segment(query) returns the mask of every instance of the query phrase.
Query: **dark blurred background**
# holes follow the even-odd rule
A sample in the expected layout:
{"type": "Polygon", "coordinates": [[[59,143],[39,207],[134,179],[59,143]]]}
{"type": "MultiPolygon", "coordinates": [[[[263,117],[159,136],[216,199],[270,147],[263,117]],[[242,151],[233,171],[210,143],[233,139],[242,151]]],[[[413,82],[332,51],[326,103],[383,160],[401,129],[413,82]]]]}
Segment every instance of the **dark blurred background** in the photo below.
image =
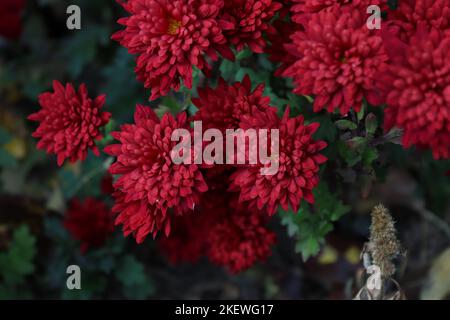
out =
{"type": "MultiPolygon", "coordinates": [[[[333,226],[333,230],[307,240],[294,236],[299,232],[313,232],[307,223],[298,226],[294,220],[279,218],[271,220],[271,228],[277,232],[278,241],[269,259],[238,275],[231,275],[225,270],[202,260],[196,264],[171,265],[152,239],[137,246],[133,239],[123,238],[119,228],[103,247],[81,254],[78,243],[70,237],[61,222],[69,200],[75,197],[96,197],[111,204],[113,200],[102,192],[100,187],[110,160],[104,155],[98,158],[90,155],[86,161],[58,168],[54,157],[37,150],[31,134],[37,125],[26,120],[28,115],[38,110],[37,98],[40,93],[51,90],[51,81],[86,83],[91,95],[107,94],[106,110],[112,112],[114,121],[106,127],[107,132],[130,120],[136,104],[141,103],[153,106],[160,114],[190,107],[185,100],[190,93],[185,89],[151,103],[146,102],[149,94],[134,78],[134,57],[109,38],[120,27],[115,21],[126,13],[112,0],[25,0],[20,10],[18,22],[0,11],[0,298],[130,298],[183,298],[306,299],[350,299],[364,283],[364,270],[360,261],[360,252],[369,235],[370,211],[376,203],[384,203],[392,212],[405,253],[398,263],[396,278],[409,298],[448,299],[450,291],[450,213],[448,203],[450,197],[449,162],[434,161],[429,153],[406,150],[395,144],[385,145],[372,168],[377,176],[363,168],[337,168],[345,181],[338,185],[328,178],[329,189],[337,194],[348,210],[333,226]],[[77,263],[83,271],[83,290],[66,290],[66,267],[77,263]],[[66,8],[73,3],[81,7],[82,29],[70,31],[66,27],[66,8]]],[[[257,82],[265,82],[274,105],[287,105],[310,107],[308,100],[289,96],[289,83],[272,76],[276,67],[263,55],[257,56],[245,50],[235,62],[219,62],[213,71],[229,81],[240,80],[246,72],[257,82]]],[[[196,75],[196,83],[204,81],[202,75],[196,75]]],[[[331,130],[322,134],[334,136],[338,133],[331,130]]],[[[101,146],[111,142],[106,137],[101,146]]]]}

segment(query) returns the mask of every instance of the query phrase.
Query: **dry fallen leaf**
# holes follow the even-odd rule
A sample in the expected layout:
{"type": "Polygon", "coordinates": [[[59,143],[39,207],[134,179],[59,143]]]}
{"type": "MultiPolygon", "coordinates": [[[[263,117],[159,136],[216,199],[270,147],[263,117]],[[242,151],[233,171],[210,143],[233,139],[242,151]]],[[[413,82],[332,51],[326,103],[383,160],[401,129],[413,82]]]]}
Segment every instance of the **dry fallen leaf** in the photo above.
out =
{"type": "Polygon", "coordinates": [[[433,262],[431,269],[430,269],[427,282],[421,293],[421,299],[430,300],[439,300],[443,299],[450,294],[450,248],[447,248],[444,252],[439,255],[433,262]]]}

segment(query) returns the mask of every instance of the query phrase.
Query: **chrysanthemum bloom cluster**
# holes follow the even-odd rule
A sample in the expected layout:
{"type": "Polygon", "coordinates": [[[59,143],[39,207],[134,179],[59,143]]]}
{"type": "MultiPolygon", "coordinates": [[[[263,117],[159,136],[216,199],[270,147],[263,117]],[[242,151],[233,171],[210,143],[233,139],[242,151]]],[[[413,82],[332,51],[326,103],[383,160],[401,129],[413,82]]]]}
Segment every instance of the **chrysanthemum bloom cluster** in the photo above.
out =
{"type": "Polygon", "coordinates": [[[260,111],[254,118],[247,117],[242,126],[243,130],[254,127],[260,128],[263,123],[272,123],[272,127],[279,129],[279,154],[273,155],[278,163],[278,172],[273,175],[261,175],[261,164],[248,166],[244,168],[239,168],[231,177],[231,190],[239,191],[240,195],[239,201],[248,204],[249,208],[264,209],[270,215],[274,215],[279,205],[286,211],[290,205],[294,212],[298,211],[301,201],[304,199],[310,203],[314,203],[312,190],[319,182],[318,173],[320,165],[328,159],[319,152],[326,147],[325,141],[315,141],[312,136],[319,126],[316,122],[305,126],[303,116],[289,118],[289,109],[287,109],[282,118],[278,120],[276,124],[260,111]]]}
{"type": "Polygon", "coordinates": [[[64,222],[64,226],[70,233],[73,237],[81,242],[80,249],[82,253],[86,252],[89,248],[102,246],[104,243],[114,230],[114,219],[111,211],[106,204],[93,198],[87,198],[83,201],[76,199],[72,200],[65,215],[64,222]]]}
{"type": "Polygon", "coordinates": [[[160,237],[157,241],[162,252],[169,260],[173,264],[188,262],[194,263],[207,254],[208,247],[210,246],[209,235],[212,226],[218,221],[217,217],[222,217],[226,215],[229,195],[223,182],[227,180],[227,175],[225,172],[229,169],[223,169],[217,170],[213,167],[208,169],[204,173],[205,180],[209,187],[207,192],[203,193],[199,202],[192,214],[180,216],[175,216],[172,223],[171,234],[167,237],[160,237]]]}
{"type": "Polygon", "coordinates": [[[411,39],[409,45],[387,33],[385,41],[391,60],[389,67],[389,72],[381,73],[380,77],[383,81],[384,91],[387,96],[387,107],[385,111],[385,127],[388,131],[394,126],[404,129],[403,142],[405,148],[414,145],[420,148],[428,148],[432,150],[435,159],[448,159],[450,155],[450,60],[448,56],[450,49],[450,29],[445,32],[438,29],[432,28],[429,32],[427,27],[421,26],[411,39]]]}
{"type": "Polygon", "coordinates": [[[406,0],[398,2],[398,8],[388,12],[388,26],[397,32],[402,41],[409,42],[409,39],[416,33],[418,26],[431,27],[441,30],[445,30],[450,28],[450,2],[447,0],[406,0]]]}
{"type": "Polygon", "coordinates": [[[122,4],[131,16],[119,20],[120,24],[124,25],[125,29],[116,33],[112,38],[118,41],[132,53],[138,55],[136,71],[139,80],[144,82],[146,88],[152,88],[152,100],[168,93],[170,89],[179,90],[181,79],[189,89],[192,85],[192,70],[194,66],[206,72],[210,67],[206,61],[205,55],[214,60],[218,58],[217,52],[221,53],[225,58],[233,59],[233,54],[228,45],[222,31],[234,27],[231,23],[219,18],[219,14],[223,6],[223,0],[131,0],[122,4]]]}
{"type": "Polygon", "coordinates": [[[225,132],[226,129],[238,129],[243,118],[247,115],[251,115],[258,111],[276,113],[276,108],[269,105],[271,99],[262,95],[265,88],[264,84],[259,84],[252,92],[252,85],[249,77],[245,76],[242,82],[237,82],[231,85],[227,84],[223,79],[220,79],[218,86],[214,89],[207,87],[198,89],[199,97],[191,100],[198,110],[193,119],[197,121],[202,121],[202,125],[203,129],[215,128],[225,132]]]}
{"type": "Polygon", "coordinates": [[[277,0],[281,5],[281,9],[277,12],[278,14],[278,18],[283,19],[284,19],[289,15],[291,10],[291,6],[293,5],[293,0],[277,0]]]}
{"type": "Polygon", "coordinates": [[[100,128],[109,122],[111,114],[107,112],[102,112],[101,110],[105,102],[105,96],[101,95],[93,100],[89,98],[87,89],[85,84],[80,85],[77,93],[72,84],[68,84],[64,87],[60,82],[54,80],[53,84],[54,92],[45,92],[39,96],[39,102],[41,109],[27,118],[30,120],[39,122],[39,126],[33,134],[33,137],[41,139],[37,145],[37,149],[43,149],[50,153],[57,154],[57,162],[60,167],[67,158],[71,163],[80,160],[85,160],[89,149],[92,149],[95,155],[99,156],[99,151],[95,142],[103,138],[100,128]]]}
{"type": "Polygon", "coordinates": [[[387,27],[382,32],[384,46],[389,57],[388,70],[379,73],[380,80],[378,84],[381,92],[385,96],[386,104],[384,129],[388,130],[395,126],[404,130],[403,144],[406,148],[414,145],[421,149],[431,149],[434,157],[438,159],[448,159],[450,154],[450,62],[448,57],[450,38],[450,2],[443,0],[432,1],[428,0],[406,0],[399,3],[398,8],[388,12],[387,27]]]}
{"type": "Polygon", "coordinates": [[[256,52],[261,52],[265,46],[263,32],[271,32],[272,28],[269,22],[282,5],[272,0],[253,0],[249,1],[233,0],[130,0],[122,4],[131,16],[118,20],[126,28],[113,35],[113,39],[117,40],[133,54],[137,54],[137,64],[136,71],[138,79],[144,83],[145,87],[152,90],[151,101],[166,94],[172,89],[178,91],[182,80],[186,87],[191,88],[192,84],[192,68],[196,67],[208,75],[211,67],[207,60],[209,58],[214,61],[218,59],[218,53],[227,59],[234,60],[234,54],[230,46],[234,44],[239,52],[246,45],[256,52]]]}
{"type": "Polygon", "coordinates": [[[250,267],[257,262],[266,260],[271,254],[271,247],[276,241],[275,234],[266,227],[267,220],[262,212],[242,209],[239,205],[235,206],[236,202],[236,195],[225,191],[222,179],[226,180],[227,176],[222,173],[214,178],[221,183],[220,185],[211,181],[212,190],[205,193],[197,211],[191,216],[175,217],[174,222],[174,227],[169,237],[159,239],[159,244],[162,251],[172,263],[191,262],[196,262],[200,257],[205,256],[213,263],[225,267],[232,273],[237,273],[250,267]]]}
{"type": "Polygon", "coordinates": [[[113,137],[121,143],[108,146],[104,151],[118,158],[110,168],[110,174],[121,175],[114,184],[116,203],[112,211],[119,213],[116,224],[123,224],[125,235],[133,233],[138,243],[142,242],[150,232],[155,237],[158,231],[163,230],[167,236],[170,232],[170,215],[168,210],[172,209],[176,215],[180,215],[192,212],[199,200],[199,195],[207,190],[208,188],[197,165],[174,165],[170,154],[177,143],[171,140],[173,131],[177,129],[187,129],[189,124],[185,113],[179,115],[176,119],[170,114],[165,114],[160,121],[150,107],[138,106],[134,116],[135,123],[121,126],[121,131],[112,133],[113,137]]]}
{"type": "Polygon", "coordinates": [[[290,119],[288,109],[281,120],[276,114],[276,108],[269,106],[270,100],[262,95],[265,86],[260,85],[252,92],[249,78],[245,77],[242,83],[236,83],[230,86],[222,81],[216,89],[207,88],[203,90],[199,90],[200,98],[192,101],[199,109],[194,119],[203,121],[204,128],[213,127],[221,129],[279,129],[279,154],[269,155],[277,161],[279,171],[273,175],[261,175],[261,165],[250,165],[238,168],[236,172],[232,174],[230,188],[240,194],[239,200],[250,207],[260,210],[265,210],[272,216],[280,204],[285,210],[290,205],[296,212],[303,198],[310,202],[314,202],[311,190],[318,184],[318,175],[319,165],[327,159],[319,153],[326,147],[326,143],[322,141],[313,141],[312,134],[318,129],[318,123],[304,125],[302,116],[290,119]]]}
{"type": "Polygon", "coordinates": [[[319,152],[327,145],[322,141],[314,141],[312,136],[319,124],[304,125],[302,116],[290,119],[287,111],[281,120],[276,113],[276,108],[270,106],[270,99],[263,96],[264,86],[260,85],[253,90],[249,78],[245,77],[243,81],[229,85],[221,80],[216,89],[207,87],[199,90],[199,98],[192,101],[199,110],[192,120],[202,121],[203,129],[214,128],[224,131],[228,129],[266,128],[280,130],[280,154],[269,155],[277,158],[281,169],[277,175],[263,177],[258,165],[228,165],[198,166],[194,164],[173,164],[170,153],[176,143],[171,141],[171,133],[178,128],[190,128],[184,113],[175,119],[167,113],[160,122],[151,109],[139,106],[135,114],[135,124],[122,126],[121,131],[112,134],[121,144],[108,146],[105,151],[118,158],[109,171],[120,176],[114,184],[116,204],[113,209],[118,215],[116,222],[124,225],[124,234],[133,234],[139,243],[150,233],[154,235],[163,228],[168,239],[161,240],[161,245],[173,262],[189,260],[204,255],[215,263],[226,266],[233,272],[239,271],[268,256],[275,236],[265,227],[268,218],[276,212],[279,205],[286,209],[290,205],[296,211],[301,200],[313,201],[311,191],[318,182],[318,165],[327,160],[319,152]],[[192,239],[186,250],[191,253],[177,252],[177,243],[185,242],[187,237],[192,239]]]}
{"type": "Polygon", "coordinates": [[[275,32],[267,35],[267,37],[270,43],[270,46],[266,47],[265,51],[269,56],[270,60],[275,63],[280,63],[279,68],[275,71],[274,75],[280,77],[281,77],[286,69],[297,61],[297,57],[293,55],[288,51],[286,47],[291,41],[291,37],[296,31],[304,30],[303,26],[299,24],[281,20],[276,20],[273,24],[275,32]]]}
{"type": "Polygon", "coordinates": [[[297,23],[302,24],[307,23],[310,18],[314,15],[320,12],[328,11],[332,11],[334,7],[338,6],[345,10],[354,11],[358,11],[364,15],[367,9],[371,5],[377,5],[383,10],[387,9],[387,1],[379,0],[291,0],[292,4],[291,10],[292,14],[292,20],[297,23]]]}
{"type": "Polygon", "coordinates": [[[276,13],[278,11],[282,8],[282,4],[272,0],[226,0],[224,8],[224,18],[232,22],[235,28],[225,31],[225,35],[238,51],[242,50],[247,45],[253,52],[262,53],[266,45],[266,41],[263,37],[263,32],[274,33],[274,30],[270,22],[276,13]]]}
{"type": "Polygon", "coordinates": [[[272,61],[282,62],[277,74],[292,77],[295,85],[294,92],[303,95],[315,95],[314,112],[325,108],[329,111],[339,108],[341,114],[346,114],[350,109],[359,110],[363,99],[374,105],[380,105],[387,102],[388,107],[385,111],[385,128],[390,129],[394,126],[404,129],[403,143],[406,148],[412,145],[431,149],[436,159],[448,158],[449,151],[448,134],[448,116],[450,112],[448,104],[448,59],[443,56],[448,51],[446,34],[450,28],[450,2],[446,0],[411,0],[399,1],[397,10],[388,9],[386,1],[354,0],[291,0],[291,22],[278,20],[274,23],[278,33],[268,36],[272,45],[267,50],[272,61]],[[366,10],[369,5],[379,5],[388,17],[381,22],[381,30],[369,30],[366,26],[367,15],[366,10]],[[277,49],[284,44],[287,53],[277,49]]]}
{"type": "Polygon", "coordinates": [[[365,16],[358,9],[346,10],[334,6],[332,10],[322,11],[312,16],[304,26],[305,31],[298,31],[291,37],[292,43],[288,45],[289,52],[297,58],[296,62],[285,71],[282,75],[293,78],[295,85],[294,92],[301,95],[315,95],[314,106],[314,112],[325,108],[330,112],[337,108],[344,116],[352,107],[356,112],[361,109],[363,98],[375,105],[382,103],[376,89],[377,72],[385,69],[387,59],[381,37],[367,28],[365,16]]]}
{"type": "MultiPolygon", "coordinates": [[[[281,118],[264,94],[265,86],[261,84],[253,88],[249,76],[231,85],[220,79],[216,88],[207,86],[198,90],[199,97],[191,100],[199,110],[190,120],[184,112],[175,117],[167,112],[160,120],[151,108],[138,105],[134,114],[134,123],[122,125],[119,131],[111,134],[119,143],[108,146],[104,151],[117,159],[108,170],[118,179],[107,176],[102,185],[105,193],[111,193],[115,201],[112,209],[90,197],[84,202],[72,201],[63,225],[81,242],[82,251],[101,245],[112,231],[113,223],[122,225],[125,236],[132,235],[140,244],[150,235],[159,238],[160,247],[172,263],[187,261],[193,262],[203,257],[235,274],[270,256],[276,235],[268,228],[269,219],[280,209],[298,211],[302,201],[314,203],[313,190],[318,184],[320,167],[327,159],[321,154],[327,143],[313,139],[319,123],[305,123],[303,116],[290,117],[289,106],[281,118]],[[227,165],[210,163],[195,164],[196,145],[188,146],[191,162],[175,163],[173,159],[174,149],[180,143],[172,136],[181,129],[193,141],[192,121],[201,121],[203,130],[217,129],[224,134],[227,130],[276,130],[277,136],[258,137],[258,145],[242,146],[234,139],[234,147],[248,160],[250,153],[260,155],[261,141],[270,152],[270,163],[239,163],[227,161],[227,165]],[[266,171],[275,164],[275,172],[266,171]]],[[[386,2],[381,0],[129,0],[121,3],[131,16],[118,20],[126,28],[112,36],[137,57],[136,75],[152,92],[152,100],[184,85],[191,89],[194,66],[209,76],[213,62],[219,58],[234,59],[233,47],[237,52],[247,46],[255,53],[268,52],[271,60],[281,63],[276,75],[293,78],[294,93],[314,96],[314,112],[339,110],[345,116],[350,110],[359,111],[364,100],[373,105],[387,104],[385,111],[385,128],[400,127],[404,130],[403,145],[431,149],[436,159],[448,159],[450,151],[450,4],[444,0],[404,0],[396,11],[390,11],[382,31],[367,28],[367,6],[379,5],[386,11],[386,2]]],[[[84,160],[90,148],[98,155],[95,141],[101,139],[100,128],[109,121],[110,113],[100,111],[105,102],[104,95],[91,100],[84,84],[76,91],[71,84],[63,85],[55,80],[53,92],[45,92],[38,98],[42,109],[28,118],[41,123],[33,136],[39,138],[38,148],[57,155],[57,162],[84,160]]],[[[210,146],[211,141],[202,141],[202,146],[210,146]]]]}
{"type": "Polygon", "coordinates": [[[186,262],[193,263],[197,262],[205,253],[208,244],[208,240],[205,234],[208,227],[205,222],[204,214],[199,212],[199,210],[195,210],[192,214],[173,217],[171,232],[168,237],[160,237],[158,240],[158,244],[162,252],[173,265],[186,262]]]}
{"type": "Polygon", "coordinates": [[[17,39],[20,35],[22,31],[22,26],[21,15],[25,5],[25,0],[2,0],[0,3],[0,37],[4,37],[12,40],[17,39]]]}
{"type": "Polygon", "coordinates": [[[257,262],[266,260],[271,254],[271,246],[276,242],[276,237],[274,233],[268,229],[265,223],[265,219],[261,212],[252,210],[233,208],[229,208],[229,214],[224,216],[211,226],[208,239],[209,245],[207,253],[210,261],[218,265],[226,266],[230,272],[237,273],[249,268],[257,262]]]}

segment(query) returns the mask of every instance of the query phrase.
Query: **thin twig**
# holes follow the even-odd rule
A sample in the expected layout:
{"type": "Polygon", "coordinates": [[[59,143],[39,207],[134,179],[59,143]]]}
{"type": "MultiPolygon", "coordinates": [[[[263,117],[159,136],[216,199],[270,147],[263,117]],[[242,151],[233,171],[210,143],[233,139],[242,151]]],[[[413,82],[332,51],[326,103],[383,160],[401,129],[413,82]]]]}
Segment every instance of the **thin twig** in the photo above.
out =
{"type": "Polygon", "coordinates": [[[73,188],[71,193],[71,197],[75,196],[81,189],[84,185],[85,185],[96,176],[101,173],[107,170],[107,169],[111,164],[113,162],[113,158],[107,158],[101,166],[94,169],[89,172],[84,176],[82,178],[78,184],[73,188]]]}
{"type": "Polygon", "coordinates": [[[450,239],[450,227],[447,223],[447,222],[442,219],[438,216],[432,212],[426,209],[422,203],[418,201],[416,201],[411,204],[411,207],[421,215],[424,220],[426,220],[432,224],[446,234],[449,239],[450,239]]]}

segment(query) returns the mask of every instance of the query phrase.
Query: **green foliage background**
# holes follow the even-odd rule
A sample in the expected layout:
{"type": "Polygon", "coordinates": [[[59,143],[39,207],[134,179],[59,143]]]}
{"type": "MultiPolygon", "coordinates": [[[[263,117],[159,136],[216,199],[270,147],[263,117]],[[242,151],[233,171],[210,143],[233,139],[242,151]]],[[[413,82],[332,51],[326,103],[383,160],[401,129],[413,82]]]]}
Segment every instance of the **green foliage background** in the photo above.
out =
{"type": "MultiPolygon", "coordinates": [[[[312,113],[313,97],[293,95],[291,81],[273,76],[277,66],[264,54],[257,55],[247,50],[238,53],[236,62],[220,61],[215,65],[212,79],[206,79],[198,70],[194,70],[194,90],[184,89],[151,103],[146,100],[149,94],[134,78],[134,57],[109,38],[119,27],[115,22],[123,13],[119,5],[109,0],[38,0],[28,2],[24,18],[24,32],[19,42],[0,43],[0,298],[118,298],[141,299],[153,297],[197,297],[195,281],[204,278],[211,283],[216,280],[221,282],[221,291],[228,283],[239,289],[238,297],[310,297],[298,295],[302,288],[293,289],[278,281],[281,272],[289,279],[297,279],[291,269],[301,270],[303,279],[309,279],[308,264],[320,263],[320,254],[328,244],[327,237],[332,232],[354,235],[353,245],[359,248],[367,232],[368,211],[376,201],[384,200],[379,190],[390,190],[392,172],[404,172],[410,180],[394,180],[411,190],[408,196],[421,203],[440,219],[447,219],[450,194],[448,175],[450,168],[448,161],[434,161],[429,152],[419,152],[413,149],[405,150],[398,144],[401,131],[382,132],[381,126],[383,122],[382,111],[365,103],[361,112],[344,117],[338,114],[312,113]],[[123,123],[130,122],[136,103],[151,105],[161,115],[166,112],[196,112],[190,98],[196,96],[196,85],[214,85],[219,76],[230,82],[241,80],[248,73],[254,85],[266,83],[265,91],[281,114],[289,104],[293,115],[303,114],[307,122],[320,122],[321,126],[315,138],[327,140],[329,147],[324,151],[329,160],[321,172],[321,183],[315,190],[316,204],[312,206],[304,203],[298,212],[280,211],[272,223],[281,237],[267,266],[258,266],[235,278],[203,262],[196,266],[175,268],[169,265],[150,239],[138,247],[132,240],[124,239],[119,229],[105,246],[82,255],[77,242],[70,238],[61,223],[67,201],[74,197],[93,196],[111,203],[111,199],[101,194],[99,184],[112,160],[105,155],[98,158],[90,155],[86,161],[58,169],[54,158],[36,150],[31,134],[34,125],[25,120],[27,115],[37,110],[37,95],[50,89],[53,79],[79,84],[84,81],[93,95],[103,93],[107,95],[106,109],[112,112],[113,119],[105,130],[105,139],[100,144],[102,148],[112,140],[109,133],[123,123]],[[66,266],[77,263],[83,271],[83,291],[65,290],[66,266]],[[66,7],[77,3],[82,9],[82,31],[66,30],[66,7]]],[[[317,296],[326,297],[331,286],[327,283],[317,296]]],[[[347,277],[357,268],[354,264],[345,268],[347,277]]],[[[207,290],[206,296],[222,296],[207,290]]],[[[408,222],[412,217],[402,214],[403,219],[408,222]]],[[[400,211],[409,211],[406,202],[400,211]]]]}

